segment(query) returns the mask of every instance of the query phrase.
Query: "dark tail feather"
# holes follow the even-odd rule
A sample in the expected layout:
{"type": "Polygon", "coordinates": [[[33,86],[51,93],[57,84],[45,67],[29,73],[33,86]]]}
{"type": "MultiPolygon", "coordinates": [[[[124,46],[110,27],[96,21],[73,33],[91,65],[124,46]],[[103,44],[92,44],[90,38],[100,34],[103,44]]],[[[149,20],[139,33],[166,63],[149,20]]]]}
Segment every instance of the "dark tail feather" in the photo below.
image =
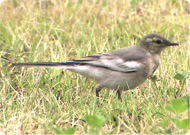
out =
{"type": "Polygon", "coordinates": [[[26,66],[30,67],[28,66],[39,67],[58,67],[71,66],[77,64],[73,62],[38,62],[40,63],[36,62],[38,63],[12,63],[12,66],[26,66]]]}

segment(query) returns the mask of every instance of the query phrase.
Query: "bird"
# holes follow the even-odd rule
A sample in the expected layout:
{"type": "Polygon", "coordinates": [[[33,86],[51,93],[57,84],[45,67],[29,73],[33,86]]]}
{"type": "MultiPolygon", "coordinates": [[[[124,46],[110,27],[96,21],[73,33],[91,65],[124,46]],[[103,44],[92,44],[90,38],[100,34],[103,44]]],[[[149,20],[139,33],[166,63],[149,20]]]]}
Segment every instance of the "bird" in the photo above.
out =
{"type": "Polygon", "coordinates": [[[180,44],[171,42],[167,39],[161,35],[156,33],[152,33],[147,35],[140,40],[137,45],[130,47],[126,47],[109,52],[97,54],[80,58],[80,59],[71,60],[66,62],[45,62],[23,63],[12,63],[12,66],[17,66],[50,67],[57,67],[72,71],[80,74],[88,78],[95,80],[99,84],[96,88],[96,95],[99,99],[99,93],[103,88],[114,89],[118,95],[118,98],[121,99],[121,92],[128,90],[133,89],[140,85],[144,82],[150,77],[151,77],[159,65],[159,61],[162,50],[170,46],[176,46],[180,44]]]}

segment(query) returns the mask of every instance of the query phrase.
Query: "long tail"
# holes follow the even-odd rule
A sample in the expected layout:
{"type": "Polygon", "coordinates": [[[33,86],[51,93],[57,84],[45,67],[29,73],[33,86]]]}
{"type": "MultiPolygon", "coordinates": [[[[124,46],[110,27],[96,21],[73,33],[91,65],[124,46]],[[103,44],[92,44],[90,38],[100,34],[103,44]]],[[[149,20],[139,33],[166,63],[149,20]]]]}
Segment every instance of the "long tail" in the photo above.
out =
{"type": "Polygon", "coordinates": [[[94,73],[99,71],[97,70],[94,71],[94,70],[93,66],[90,66],[86,63],[75,62],[70,61],[68,62],[44,62],[40,63],[42,62],[32,63],[12,63],[12,67],[17,66],[32,67],[47,67],[51,68],[52,67],[65,69],[78,73],[90,78],[94,78],[96,73],[94,73]]]}
{"type": "Polygon", "coordinates": [[[101,78],[100,74],[105,74],[104,70],[100,70],[101,66],[92,65],[89,63],[74,61],[70,61],[66,62],[44,62],[40,63],[42,62],[32,63],[12,63],[12,67],[16,66],[33,67],[47,67],[52,68],[50,67],[60,68],[72,71],[73,72],[75,72],[87,77],[90,78],[96,79],[101,78]]]}
{"type": "Polygon", "coordinates": [[[52,67],[63,68],[67,68],[68,66],[72,66],[76,64],[75,62],[38,62],[40,63],[36,62],[38,63],[12,63],[12,66],[18,66],[33,67],[52,67]]]}

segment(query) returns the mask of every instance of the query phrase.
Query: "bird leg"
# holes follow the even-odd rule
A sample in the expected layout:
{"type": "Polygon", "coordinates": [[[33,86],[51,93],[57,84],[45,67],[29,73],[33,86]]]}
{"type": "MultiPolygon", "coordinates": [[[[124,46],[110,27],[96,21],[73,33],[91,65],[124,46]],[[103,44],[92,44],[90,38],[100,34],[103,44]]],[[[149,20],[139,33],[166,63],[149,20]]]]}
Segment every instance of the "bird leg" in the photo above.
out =
{"type": "Polygon", "coordinates": [[[116,94],[118,95],[118,99],[121,100],[121,91],[117,90],[116,94]]]}
{"type": "Polygon", "coordinates": [[[99,92],[101,91],[102,87],[100,86],[99,85],[96,89],[96,97],[100,98],[99,97],[99,92]]]}
{"type": "MultiPolygon", "coordinates": [[[[96,97],[99,98],[99,93],[103,87],[102,86],[98,86],[96,89],[96,97]]],[[[118,99],[121,100],[121,91],[117,90],[116,94],[118,95],[118,99]]]]}

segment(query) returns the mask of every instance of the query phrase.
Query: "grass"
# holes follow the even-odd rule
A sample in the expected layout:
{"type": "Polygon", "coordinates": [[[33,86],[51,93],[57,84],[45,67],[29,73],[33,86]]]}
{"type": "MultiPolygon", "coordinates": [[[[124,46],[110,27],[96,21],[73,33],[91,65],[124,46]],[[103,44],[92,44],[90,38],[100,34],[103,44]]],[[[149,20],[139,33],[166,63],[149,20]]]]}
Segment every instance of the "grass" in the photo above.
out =
{"type": "MultiPolygon", "coordinates": [[[[177,73],[181,73],[190,69],[189,16],[190,9],[188,3],[183,0],[179,1],[167,1],[163,0],[157,1],[136,0],[130,1],[120,0],[105,0],[85,1],[67,0],[63,1],[43,0],[20,0],[19,2],[15,0],[8,1],[4,0],[0,6],[0,55],[6,57],[15,62],[35,62],[64,61],[98,53],[107,52],[127,46],[131,46],[136,45],[141,38],[147,34],[155,32],[161,34],[170,40],[179,43],[181,46],[168,48],[162,53],[159,67],[155,73],[160,81],[156,81],[157,89],[152,81],[148,80],[142,85],[135,89],[122,93],[122,103],[112,90],[104,89],[100,92],[100,105],[98,106],[96,102],[95,91],[96,83],[77,74],[59,69],[35,68],[9,68],[10,62],[1,58],[0,63],[0,131],[5,134],[55,134],[54,126],[64,131],[72,127],[76,126],[75,134],[89,134],[94,132],[93,128],[86,123],[81,121],[88,115],[101,115],[107,120],[103,127],[98,129],[98,133],[119,134],[129,134],[133,133],[146,134],[162,133],[183,134],[189,132],[189,130],[181,130],[175,124],[170,123],[165,127],[160,126],[160,122],[167,118],[165,106],[169,104],[172,99],[182,97],[187,95],[190,89],[190,81],[187,79],[182,89],[181,82],[174,79],[173,76],[177,73]]],[[[176,116],[183,119],[188,117],[188,111],[176,116]]]]}

